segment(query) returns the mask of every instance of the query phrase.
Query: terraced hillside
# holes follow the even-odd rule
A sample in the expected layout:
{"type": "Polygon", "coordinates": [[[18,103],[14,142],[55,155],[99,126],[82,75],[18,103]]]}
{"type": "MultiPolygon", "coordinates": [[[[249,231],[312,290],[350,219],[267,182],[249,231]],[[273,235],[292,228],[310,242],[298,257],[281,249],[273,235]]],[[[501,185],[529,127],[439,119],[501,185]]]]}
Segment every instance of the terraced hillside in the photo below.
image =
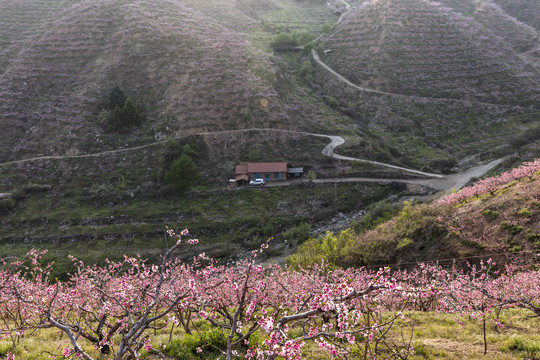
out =
{"type": "MultiPolygon", "coordinates": [[[[0,23],[7,24],[0,29],[0,162],[40,154],[69,154],[90,152],[135,142],[149,142],[164,136],[205,131],[266,126],[294,128],[298,121],[291,120],[286,99],[279,99],[276,85],[278,69],[271,61],[271,53],[252,43],[253,34],[265,30],[256,14],[250,11],[258,2],[234,1],[153,1],[121,2],[110,0],[52,0],[11,2],[2,0],[0,4],[0,23]],[[98,115],[111,89],[118,84],[146,113],[146,121],[141,127],[128,129],[128,134],[104,134],[98,115]]],[[[318,16],[327,8],[320,4],[318,16]]],[[[334,17],[330,11],[325,10],[329,17],[334,17]]]]}
{"type": "MultiPolygon", "coordinates": [[[[509,11],[494,3],[489,1],[463,0],[442,0],[442,4],[463,16],[474,21],[469,21],[470,33],[471,37],[474,37],[476,42],[484,43],[497,52],[502,52],[509,53],[516,52],[522,61],[513,65],[526,72],[531,70],[534,66],[538,71],[538,62],[540,55],[536,50],[540,48],[540,39],[538,32],[538,26],[534,27],[533,23],[524,23],[515,18],[516,13],[509,11]]],[[[540,11],[540,5],[535,5],[533,1],[528,1],[528,4],[522,4],[523,9],[529,9],[534,12],[533,8],[536,6],[540,11]]]]}
{"type": "MultiPolygon", "coordinates": [[[[321,48],[333,50],[327,58],[327,63],[338,72],[360,86],[399,94],[441,98],[467,99],[495,103],[540,106],[539,87],[540,80],[536,60],[520,57],[507,41],[511,34],[506,37],[499,36],[510,28],[508,17],[497,13],[492,17],[500,16],[504,21],[495,20],[480,13],[484,10],[475,6],[473,17],[467,17],[463,14],[438,2],[415,0],[383,0],[366,3],[351,12],[333,33],[321,39],[321,48]],[[493,22],[492,27],[486,27],[487,22],[493,22]],[[479,17],[483,21],[477,21],[474,17],[479,17]]],[[[521,34],[516,40],[522,50],[526,50],[533,46],[535,34],[531,28],[516,30],[517,24],[512,24],[512,32],[521,34]]]]}

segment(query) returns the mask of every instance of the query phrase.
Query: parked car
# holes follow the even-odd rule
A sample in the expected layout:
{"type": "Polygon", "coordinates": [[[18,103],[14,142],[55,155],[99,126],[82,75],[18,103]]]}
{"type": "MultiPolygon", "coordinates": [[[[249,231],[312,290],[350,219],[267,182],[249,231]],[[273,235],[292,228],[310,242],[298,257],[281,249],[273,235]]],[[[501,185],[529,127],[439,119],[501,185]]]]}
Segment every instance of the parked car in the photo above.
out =
{"type": "Polygon", "coordinates": [[[264,179],[260,178],[252,180],[251,180],[249,184],[251,185],[249,186],[253,186],[264,185],[265,183],[264,179]]]}

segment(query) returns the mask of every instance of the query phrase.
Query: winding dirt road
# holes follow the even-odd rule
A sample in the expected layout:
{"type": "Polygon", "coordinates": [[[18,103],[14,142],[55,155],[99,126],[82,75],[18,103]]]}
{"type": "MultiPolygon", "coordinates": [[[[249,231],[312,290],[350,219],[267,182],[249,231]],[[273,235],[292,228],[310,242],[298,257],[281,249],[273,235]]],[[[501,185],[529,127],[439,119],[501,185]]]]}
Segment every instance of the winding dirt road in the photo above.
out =
{"type": "MultiPolygon", "coordinates": [[[[335,149],[346,141],[340,136],[310,133],[299,131],[262,128],[253,128],[251,129],[227,130],[223,131],[205,132],[178,137],[218,135],[228,133],[240,133],[252,131],[272,131],[328,138],[331,142],[323,148],[321,152],[323,155],[337,159],[349,161],[359,161],[427,177],[429,179],[408,179],[396,178],[392,179],[382,178],[361,178],[357,177],[324,179],[318,179],[315,181],[319,183],[336,182],[376,182],[385,184],[392,182],[398,182],[410,184],[417,184],[443,191],[449,191],[453,189],[459,189],[472,179],[483,175],[488,171],[501,163],[505,158],[498,159],[486,164],[479,165],[460,173],[446,176],[424,172],[417,170],[369,160],[340,155],[335,153],[335,149]]],[[[117,153],[127,152],[140,149],[149,148],[163,143],[166,141],[160,141],[155,143],[129,148],[105,151],[97,153],[78,155],[54,156],[44,156],[0,163],[0,167],[9,165],[50,159],[55,160],[85,158],[104,156],[117,153]]],[[[285,186],[290,185],[290,182],[274,183],[272,186],[285,186]]]]}
{"type": "Polygon", "coordinates": [[[323,62],[320,58],[317,52],[312,48],[311,52],[314,59],[318,64],[332,74],[337,78],[348,85],[354,88],[365,92],[396,96],[394,95],[404,96],[397,94],[389,93],[367,88],[361,87],[353,83],[346,78],[335,71],[323,62]]]}
{"type": "MultiPolygon", "coordinates": [[[[210,132],[203,132],[184,136],[182,137],[193,136],[200,136],[217,135],[229,133],[240,133],[252,131],[272,131],[328,138],[331,142],[322,151],[323,155],[337,159],[363,162],[416,174],[429,177],[442,178],[442,175],[429,173],[385,163],[350,157],[335,154],[334,151],[337,147],[345,143],[345,141],[342,137],[338,136],[319,134],[290,130],[262,128],[245,129],[229,130],[210,132]]],[[[165,140],[157,142],[130,148],[111,150],[97,153],[77,155],[53,156],[42,156],[7,162],[0,163],[0,167],[2,166],[42,160],[57,159],[71,159],[96,157],[146,148],[162,144],[166,141],[165,140]]]]}
{"type": "Polygon", "coordinates": [[[411,173],[428,177],[438,178],[442,179],[444,177],[442,175],[438,174],[424,172],[417,170],[384,163],[380,162],[374,161],[351,157],[339,155],[334,153],[335,148],[345,143],[345,141],[342,137],[338,136],[325,135],[317,134],[307,134],[312,136],[325,137],[330,139],[331,143],[326,146],[322,151],[322,154],[336,159],[352,161],[357,161],[371,164],[379,166],[386,167],[411,173]]]}

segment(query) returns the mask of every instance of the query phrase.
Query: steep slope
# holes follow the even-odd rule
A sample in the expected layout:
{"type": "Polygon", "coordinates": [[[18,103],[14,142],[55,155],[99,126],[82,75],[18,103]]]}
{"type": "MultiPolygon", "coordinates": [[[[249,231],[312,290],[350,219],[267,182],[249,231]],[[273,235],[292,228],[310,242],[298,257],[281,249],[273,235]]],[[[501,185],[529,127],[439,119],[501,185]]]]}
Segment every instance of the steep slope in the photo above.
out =
{"type": "MultiPolygon", "coordinates": [[[[520,27],[516,23],[512,28],[514,35],[499,36],[510,28],[508,19],[499,13],[491,17],[481,14],[483,10],[478,7],[474,9],[475,16],[469,17],[440,3],[420,0],[380,0],[366,3],[351,12],[332,34],[321,38],[321,47],[332,50],[326,62],[338,72],[363,87],[399,94],[441,98],[465,99],[495,103],[540,106],[539,89],[540,76],[533,60],[521,58],[507,41],[516,38],[521,50],[531,49],[535,42],[533,29],[520,27]],[[474,17],[479,17],[483,21],[477,21],[474,17]]],[[[494,12],[486,10],[487,15],[494,12]]]]}
{"type": "MultiPolygon", "coordinates": [[[[1,160],[16,159],[39,153],[56,154],[85,152],[104,147],[103,142],[116,146],[117,135],[104,135],[97,119],[99,110],[112,87],[118,85],[145,110],[148,119],[143,128],[134,132],[138,138],[152,138],[158,133],[195,132],[263,125],[287,124],[288,120],[276,99],[277,95],[274,85],[276,68],[271,64],[268,55],[255,49],[247,39],[247,34],[221,20],[222,15],[211,17],[179,1],[147,1],[131,2],[75,0],[60,2],[43,0],[34,8],[34,1],[22,1],[15,3],[3,1],[0,21],[4,22],[15,13],[26,21],[9,30],[0,55],[2,70],[0,74],[1,160]]],[[[244,16],[235,22],[249,28],[250,20],[244,16]]],[[[234,14],[243,14],[234,7],[234,14]]]]}
{"type": "Polygon", "coordinates": [[[525,23],[526,23],[540,31],[540,3],[534,0],[494,0],[494,2],[498,4],[506,11],[517,19],[525,23]]]}

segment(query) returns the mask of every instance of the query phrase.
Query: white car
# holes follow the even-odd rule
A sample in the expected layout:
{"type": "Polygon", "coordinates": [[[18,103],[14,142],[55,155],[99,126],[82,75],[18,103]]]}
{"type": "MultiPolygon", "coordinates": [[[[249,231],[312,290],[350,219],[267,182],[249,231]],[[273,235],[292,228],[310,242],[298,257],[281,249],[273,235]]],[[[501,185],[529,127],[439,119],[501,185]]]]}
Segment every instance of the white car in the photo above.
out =
{"type": "Polygon", "coordinates": [[[265,183],[264,179],[260,178],[252,180],[251,180],[249,184],[251,185],[249,186],[253,186],[264,185],[265,183]]]}

